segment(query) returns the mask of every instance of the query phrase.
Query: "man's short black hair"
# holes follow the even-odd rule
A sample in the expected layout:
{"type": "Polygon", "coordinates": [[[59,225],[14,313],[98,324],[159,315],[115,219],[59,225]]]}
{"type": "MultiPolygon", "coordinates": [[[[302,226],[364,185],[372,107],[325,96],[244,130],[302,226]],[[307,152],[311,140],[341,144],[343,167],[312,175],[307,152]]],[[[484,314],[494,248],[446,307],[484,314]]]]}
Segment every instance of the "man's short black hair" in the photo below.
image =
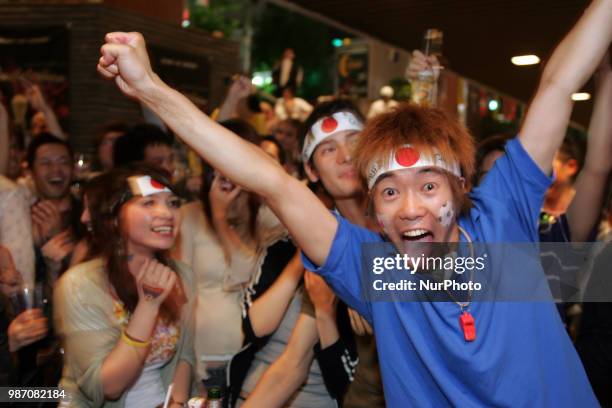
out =
{"type": "Polygon", "coordinates": [[[70,158],[73,159],[74,155],[71,146],[65,141],[48,132],[43,132],[34,138],[28,147],[26,156],[28,165],[31,169],[33,166],[33,164],[36,158],[37,150],[42,146],[46,144],[58,144],[64,146],[68,151],[70,158]]]}
{"type": "Polygon", "coordinates": [[[576,161],[577,166],[577,170],[572,179],[574,181],[584,165],[586,153],[586,140],[581,133],[570,129],[567,133],[562,144],[559,149],[560,159],[565,162],[572,159],[576,161]]]}
{"type": "Polygon", "coordinates": [[[500,152],[505,153],[505,144],[511,139],[516,136],[516,132],[507,132],[490,136],[480,141],[477,147],[476,160],[476,168],[472,185],[477,186],[479,183],[480,179],[484,174],[481,168],[484,163],[485,158],[491,153],[496,152],[500,152]]]}
{"type": "Polygon", "coordinates": [[[117,139],[114,144],[113,151],[113,160],[115,166],[122,166],[131,163],[143,161],[145,157],[145,151],[148,146],[165,145],[171,148],[174,141],[173,137],[163,131],[157,126],[149,124],[140,124],[134,126],[125,134],[117,139]]]}

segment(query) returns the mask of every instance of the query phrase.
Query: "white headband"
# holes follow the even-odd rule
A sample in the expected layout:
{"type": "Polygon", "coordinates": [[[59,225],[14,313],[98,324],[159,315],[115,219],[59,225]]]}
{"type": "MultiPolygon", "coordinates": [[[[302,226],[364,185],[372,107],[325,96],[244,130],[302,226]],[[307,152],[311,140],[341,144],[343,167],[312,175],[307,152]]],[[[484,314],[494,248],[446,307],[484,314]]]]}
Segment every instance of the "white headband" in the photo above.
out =
{"type": "Polygon", "coordinates": [[[302,152],[302,159],[305,164],[309,160],[317,146],[325,139],[330,136],[341,131],[352,130],[359,131],[363,130],[363,124],[353,113],[345,111],[333,113],[333,115],[322,118],[313,125],[306,136],[302,152]]]}
{"type": "Polygon", "coordinates": [[[437,167],[447,171],[461,178],[461,170],[457,162],[447,163],[439,152],[433,148],[433,156],[428,155],[420,152],[415,148],[408,144],[396,150],[390,155],[387,166],[383,166],[375,161],[370,167],[367,177],[368,189],[371,190],[380,176],[388,172],[393,171],[410,168],[431,167],[437,167]]]}
{"type": "Polygon", "coordinates": [[[165,192],[172,192],[169,188],[153,179],[147,175],[141,176],[132,176],[127,178],[128,183],[130,188],[133,195],[144,196],[148,196],[154,194],[165,192]]]}

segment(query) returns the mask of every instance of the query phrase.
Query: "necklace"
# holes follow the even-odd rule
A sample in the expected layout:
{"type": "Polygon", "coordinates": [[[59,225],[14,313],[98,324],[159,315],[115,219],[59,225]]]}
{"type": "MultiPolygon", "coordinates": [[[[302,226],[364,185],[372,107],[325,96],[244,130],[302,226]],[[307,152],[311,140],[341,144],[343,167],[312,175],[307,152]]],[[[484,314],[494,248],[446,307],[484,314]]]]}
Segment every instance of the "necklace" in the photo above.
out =
{"type": "MultiPolygon", "coordinates": [[[[466,302],[461,302],[456,299],[448,289],[444,289],[453,302],[459,306],[461,313],[459,317],[459,325],[464,335],[465,342],[473,342],[476,338],[476,333],[475,320],[473,316],[469,311],[469,307],[471,300],[472,291],[470,286],[468,290],[468,297],[466,302]]],[[[471,238],[467,232],[457,224],[458,229],[465,237],[470,247],[470,256],[474,259],[474,250],[471,238]]],[[[472,268],[470,272],[470,281],[472,281],[474,272],[472,268]]]]}

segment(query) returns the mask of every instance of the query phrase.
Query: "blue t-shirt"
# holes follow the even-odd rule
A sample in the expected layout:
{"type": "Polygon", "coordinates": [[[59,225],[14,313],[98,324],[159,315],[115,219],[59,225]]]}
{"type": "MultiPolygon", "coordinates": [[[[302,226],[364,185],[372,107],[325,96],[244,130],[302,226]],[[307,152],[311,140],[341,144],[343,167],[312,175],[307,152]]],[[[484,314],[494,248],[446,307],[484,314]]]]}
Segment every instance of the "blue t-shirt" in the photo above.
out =
{"type": "MultiPolygon", "coordinates": [[[[386,400],[389,407],[499,406],[520,407],[589,407],[598,405],[579,359],[552,302],[473,302],[469,308],[476,321],[477,339],[466,343],[457,322],[461,311],[457,304],[450,302],[369,302],[362,296],[361,279],[361,243],[383,242],[380,236],[337,216],[339,224],[331,249],[324,265],[318,268],[304,256],[305,267],[323,276],[342,300],[372,323],[375,331],[386,400]]],[[[534,163],[518,140],[508,141],[505,156],[499,159],[482,184],[470,193],[474,206],[467,216],[463,216],[457,221],[475,242],[538,242],[537,222],[544,194],[551,181],[534,163]]]]}

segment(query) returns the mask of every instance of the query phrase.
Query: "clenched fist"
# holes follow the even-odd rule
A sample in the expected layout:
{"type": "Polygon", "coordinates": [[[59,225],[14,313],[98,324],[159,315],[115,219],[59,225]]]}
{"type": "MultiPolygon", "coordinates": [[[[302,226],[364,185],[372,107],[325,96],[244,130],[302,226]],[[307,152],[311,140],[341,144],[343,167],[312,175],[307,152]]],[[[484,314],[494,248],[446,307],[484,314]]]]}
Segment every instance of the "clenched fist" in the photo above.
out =
{"type": "Polygon", "coordinates": [[[144,39],[140,33],[133,32],[129,33],[121,32],[112,32],[105,35],[105,43],[101,48],[101,55],[97,67],[98,72],[106,78],[114,80],[122,92],[127,95],[134,98],[142,97],[145,92],[151,89],[158,78],[152,70],[144,39]]]}

